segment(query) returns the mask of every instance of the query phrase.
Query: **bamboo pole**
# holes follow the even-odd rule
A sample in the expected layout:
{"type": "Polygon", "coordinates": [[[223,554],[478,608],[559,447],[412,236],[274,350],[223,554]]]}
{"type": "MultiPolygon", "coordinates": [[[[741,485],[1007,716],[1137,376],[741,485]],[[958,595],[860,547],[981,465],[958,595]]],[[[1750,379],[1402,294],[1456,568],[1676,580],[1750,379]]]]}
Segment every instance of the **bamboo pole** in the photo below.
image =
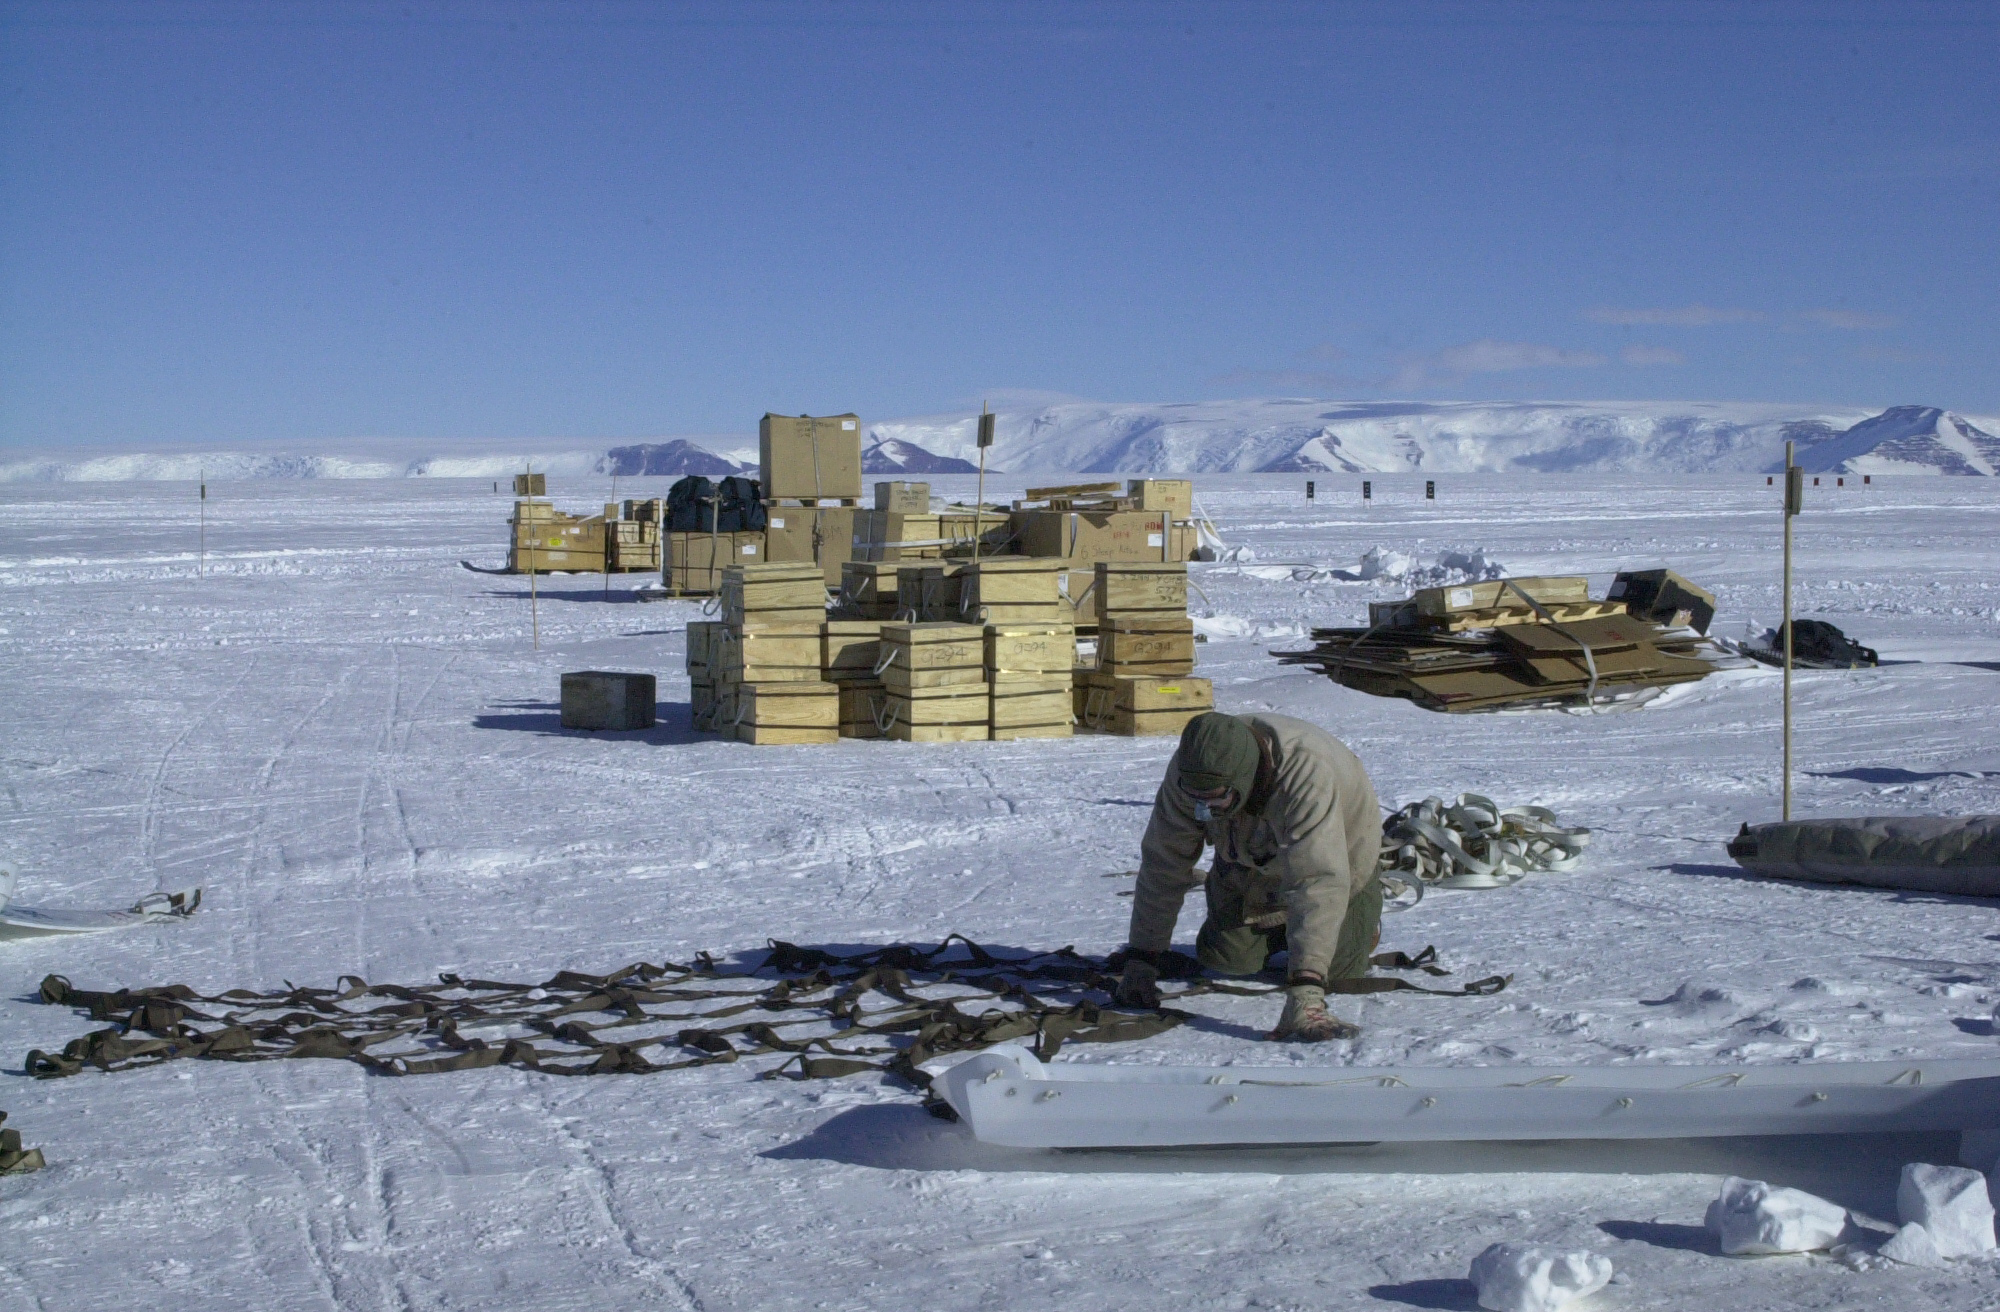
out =
{"type": "Polygon", "coordinates": [[[1782,630],[1784,650],[1782,727],[1783,751],[1781,819],[1787,823],[1791,819],[1793,750],[1792,719],[1792,692],[1794,651],[1792,607],[1793,557],[1793,518],[1799,512],[1803,486],[1802,471],[1796,466],[1794,457],[1795,443],[1786,441],[1783,541],[1783,569],[1782,630]]]}

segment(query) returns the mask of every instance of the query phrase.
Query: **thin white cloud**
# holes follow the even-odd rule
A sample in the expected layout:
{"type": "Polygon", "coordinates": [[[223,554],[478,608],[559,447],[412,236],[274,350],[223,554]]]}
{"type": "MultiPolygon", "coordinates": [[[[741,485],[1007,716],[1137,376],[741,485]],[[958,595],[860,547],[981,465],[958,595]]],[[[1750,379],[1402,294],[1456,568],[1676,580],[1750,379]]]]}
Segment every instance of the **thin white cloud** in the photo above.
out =
{"type": "Polygon", "coordinates": [[[1822,308],[1803,311],[1797,316],[1801,320],[1824,327],[1846,330],[1873,330],[1893,327],[1898,321],[1895,316],[1848,310],[1822,308]]]}
{"type": "Polygon", "coordinates": [[[1480,339],[1429,354],[1405,358],[1393,383],[1397,388],[1416,388],[1434,381],[1458,379],[1470,374],[1508,372],[1522,369],[1596,367],[1605,363],[1605,357],[1593,352],[1567,350],[1556,347],[1532,343],[1480,339]]]}
{"type": "Polygon", "coordinates": [[[1670,348],[1639,345],[1624,346],[1619,355],[1625,364],[1636,366],[1672,366],[1685,364],[1686,358],[1682,353],[1670,348]]]}
{"type": "Polygon", "coordinates": [[[1698,327],[1722,324],[1763,321],[1767,316],[1758,311],[1741,308],[1714,307],[1696,303],[1682,307],[1640,308],[1596,307],[1583,311],[1583,317],[1592,322],[1630,326],[1657,326],[1698,327]]]}

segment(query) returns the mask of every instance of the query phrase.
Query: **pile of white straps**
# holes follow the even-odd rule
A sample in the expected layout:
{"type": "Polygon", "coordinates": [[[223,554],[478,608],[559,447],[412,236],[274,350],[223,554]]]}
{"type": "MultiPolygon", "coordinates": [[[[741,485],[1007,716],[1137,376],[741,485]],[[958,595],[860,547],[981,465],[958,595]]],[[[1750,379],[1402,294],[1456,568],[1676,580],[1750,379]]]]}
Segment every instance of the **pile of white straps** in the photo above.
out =
{"type": "Polygon", "coordinates": [[[1503,809],[1487,797],[1465,792],[1448,804],[1435,796],[1407,805],[1386,819],[1378,874],[1391,898],[1385,909],[1404,910],[1420,901],[1426,888],[1483,889],[1507,886],[1537,871],[1562,872],[1575,869],[1589,840],[1588,828],[1562,828],[1551,809],[1534,805],[1503,809]]]}

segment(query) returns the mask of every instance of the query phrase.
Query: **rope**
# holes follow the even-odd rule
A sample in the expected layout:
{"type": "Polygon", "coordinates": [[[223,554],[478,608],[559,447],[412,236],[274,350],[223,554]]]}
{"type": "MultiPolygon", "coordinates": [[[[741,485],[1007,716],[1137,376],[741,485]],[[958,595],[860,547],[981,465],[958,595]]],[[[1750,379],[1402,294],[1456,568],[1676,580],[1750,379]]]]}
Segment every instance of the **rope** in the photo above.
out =
{"type": "Polygon", "coordinates": [[[1418,901],[1423,886],[1454,889],[1503,887],[1534,872],[1566,872],[1576,868],[1589,841],[1589,829],[1560,827],[1553,811],[1537,805],[1503,809],[1484,796],[1464,792],[1449,804],[1434,796],[1406,806],[1386,818],[1378,877],[1415,888],[1418,901]]]}
{"type": "MultiPolygon", "coordinates": [[[[635,963],[599,976],[564,971],[536,985],[441,975],[433,986],[396,986],[343,975],[333,988],[296,987],[269,994],[239,989],[204,996],[183,985],[105,992],[78,989],[60,974],[44,978],[40,1001],[76,1008],[108,1026],[69,1042],[60,1053],[29,1052],[26,1072],[42,1079],[147,1067],[186,1058],[239,1061],[334,1057],[395,1076],[511,1066],[559,1075],[648,1073],[773,1057],[758,1077],[828,1078],[877,1071],[922,1088],[931,1080],[920,1064],[937,1057],[1028,1039],[1045,1062],[1069,1042],[1122,1042],[1151,1037],[1180,1026],[1189,1014],[1169,1007],[1137,1012],[1113,1009],[1091,998],[1115,989],[1122,961],[1087,958],[1070,947],[1004,959],[955,933],[933,948],[898,943],[844,955],[776,940],[755,968],[723,970],[705,953],[690,965],[635,963]]],[[[1450,991],[1426,989],[1397,977],[1369,977],[1335,982],[1343,992],[1418,991],[1446,996],[1486,996],[1506,986],[1498,976],[1450,991]]],[[[1281,985],[1194,980],[1165,1001],[1212,993],[1249,996],[1276,993],[1281,985]]],[[[1433,948],[1413,957],[1393,952],[1372,959],[1375,966],[1441,975],[1433,948]]],[[[1184,957],[1170,974],[1183,979],[1200,969],[1184,957]]]]}

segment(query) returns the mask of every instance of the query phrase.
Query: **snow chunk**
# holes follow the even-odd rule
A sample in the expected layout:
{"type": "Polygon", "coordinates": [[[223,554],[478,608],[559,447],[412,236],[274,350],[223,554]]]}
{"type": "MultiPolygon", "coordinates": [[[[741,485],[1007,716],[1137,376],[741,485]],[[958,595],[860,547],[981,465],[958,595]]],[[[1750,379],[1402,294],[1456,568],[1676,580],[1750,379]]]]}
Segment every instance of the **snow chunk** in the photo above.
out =
{"type": "Polygon", "coordinates": [[[1365,581],[1379,578],[1398,579],[1407,576],[1416,563],[1411,556],[1378,546],[1372,548],[1363,555],[1358,572],[1360,579],[1365,581]]]}
{"type": "Polygon", "coordinates": [[[1529,1245],[1494,1244],[1477,1256],[1471,1264],[1469,1277],[1477,1287],[1477,1304],[1490,1312],[1556,1312],[1576,1299],[1590,1295],[1608,1285],[1614,1273],[1609,1259],[1587,1251],[1566,1251],[1529,1245]]]}
{"type": "Polygon", "coordinates": [[[1767,1183],[1732,1176],[1725,1178],[1718,1198],[1708,1207],[1705,1225],[1718,1236],[1723,1253],[1735,1255],[1801,1252],[1827,1249],[1839,1240],[1847,1221],[1846,1210],[1831,1202],[1796,1189],[1775,1188],[1767,1183]]]}
{"type": "Polygon", "coordinates": [[[1970,1168],[1914,1163],[1904,1166],[1897,1196],[1900,1221],[1921,1225],[1930,1235],[1941,1257],[1973,1257],[1995,1252],[1995,1213],[1983,1174],[1970,1168]]]}
{"type": "Polygon", "coordinates": [[[1944,1263],[1944,1259],[1929,1231],[1922,1225],[1913,1222],[1905,1225],[1878,1249],[1880,1256],[1905,1265],[1930,1268],[1941,1267],[1944,1263]]]}

